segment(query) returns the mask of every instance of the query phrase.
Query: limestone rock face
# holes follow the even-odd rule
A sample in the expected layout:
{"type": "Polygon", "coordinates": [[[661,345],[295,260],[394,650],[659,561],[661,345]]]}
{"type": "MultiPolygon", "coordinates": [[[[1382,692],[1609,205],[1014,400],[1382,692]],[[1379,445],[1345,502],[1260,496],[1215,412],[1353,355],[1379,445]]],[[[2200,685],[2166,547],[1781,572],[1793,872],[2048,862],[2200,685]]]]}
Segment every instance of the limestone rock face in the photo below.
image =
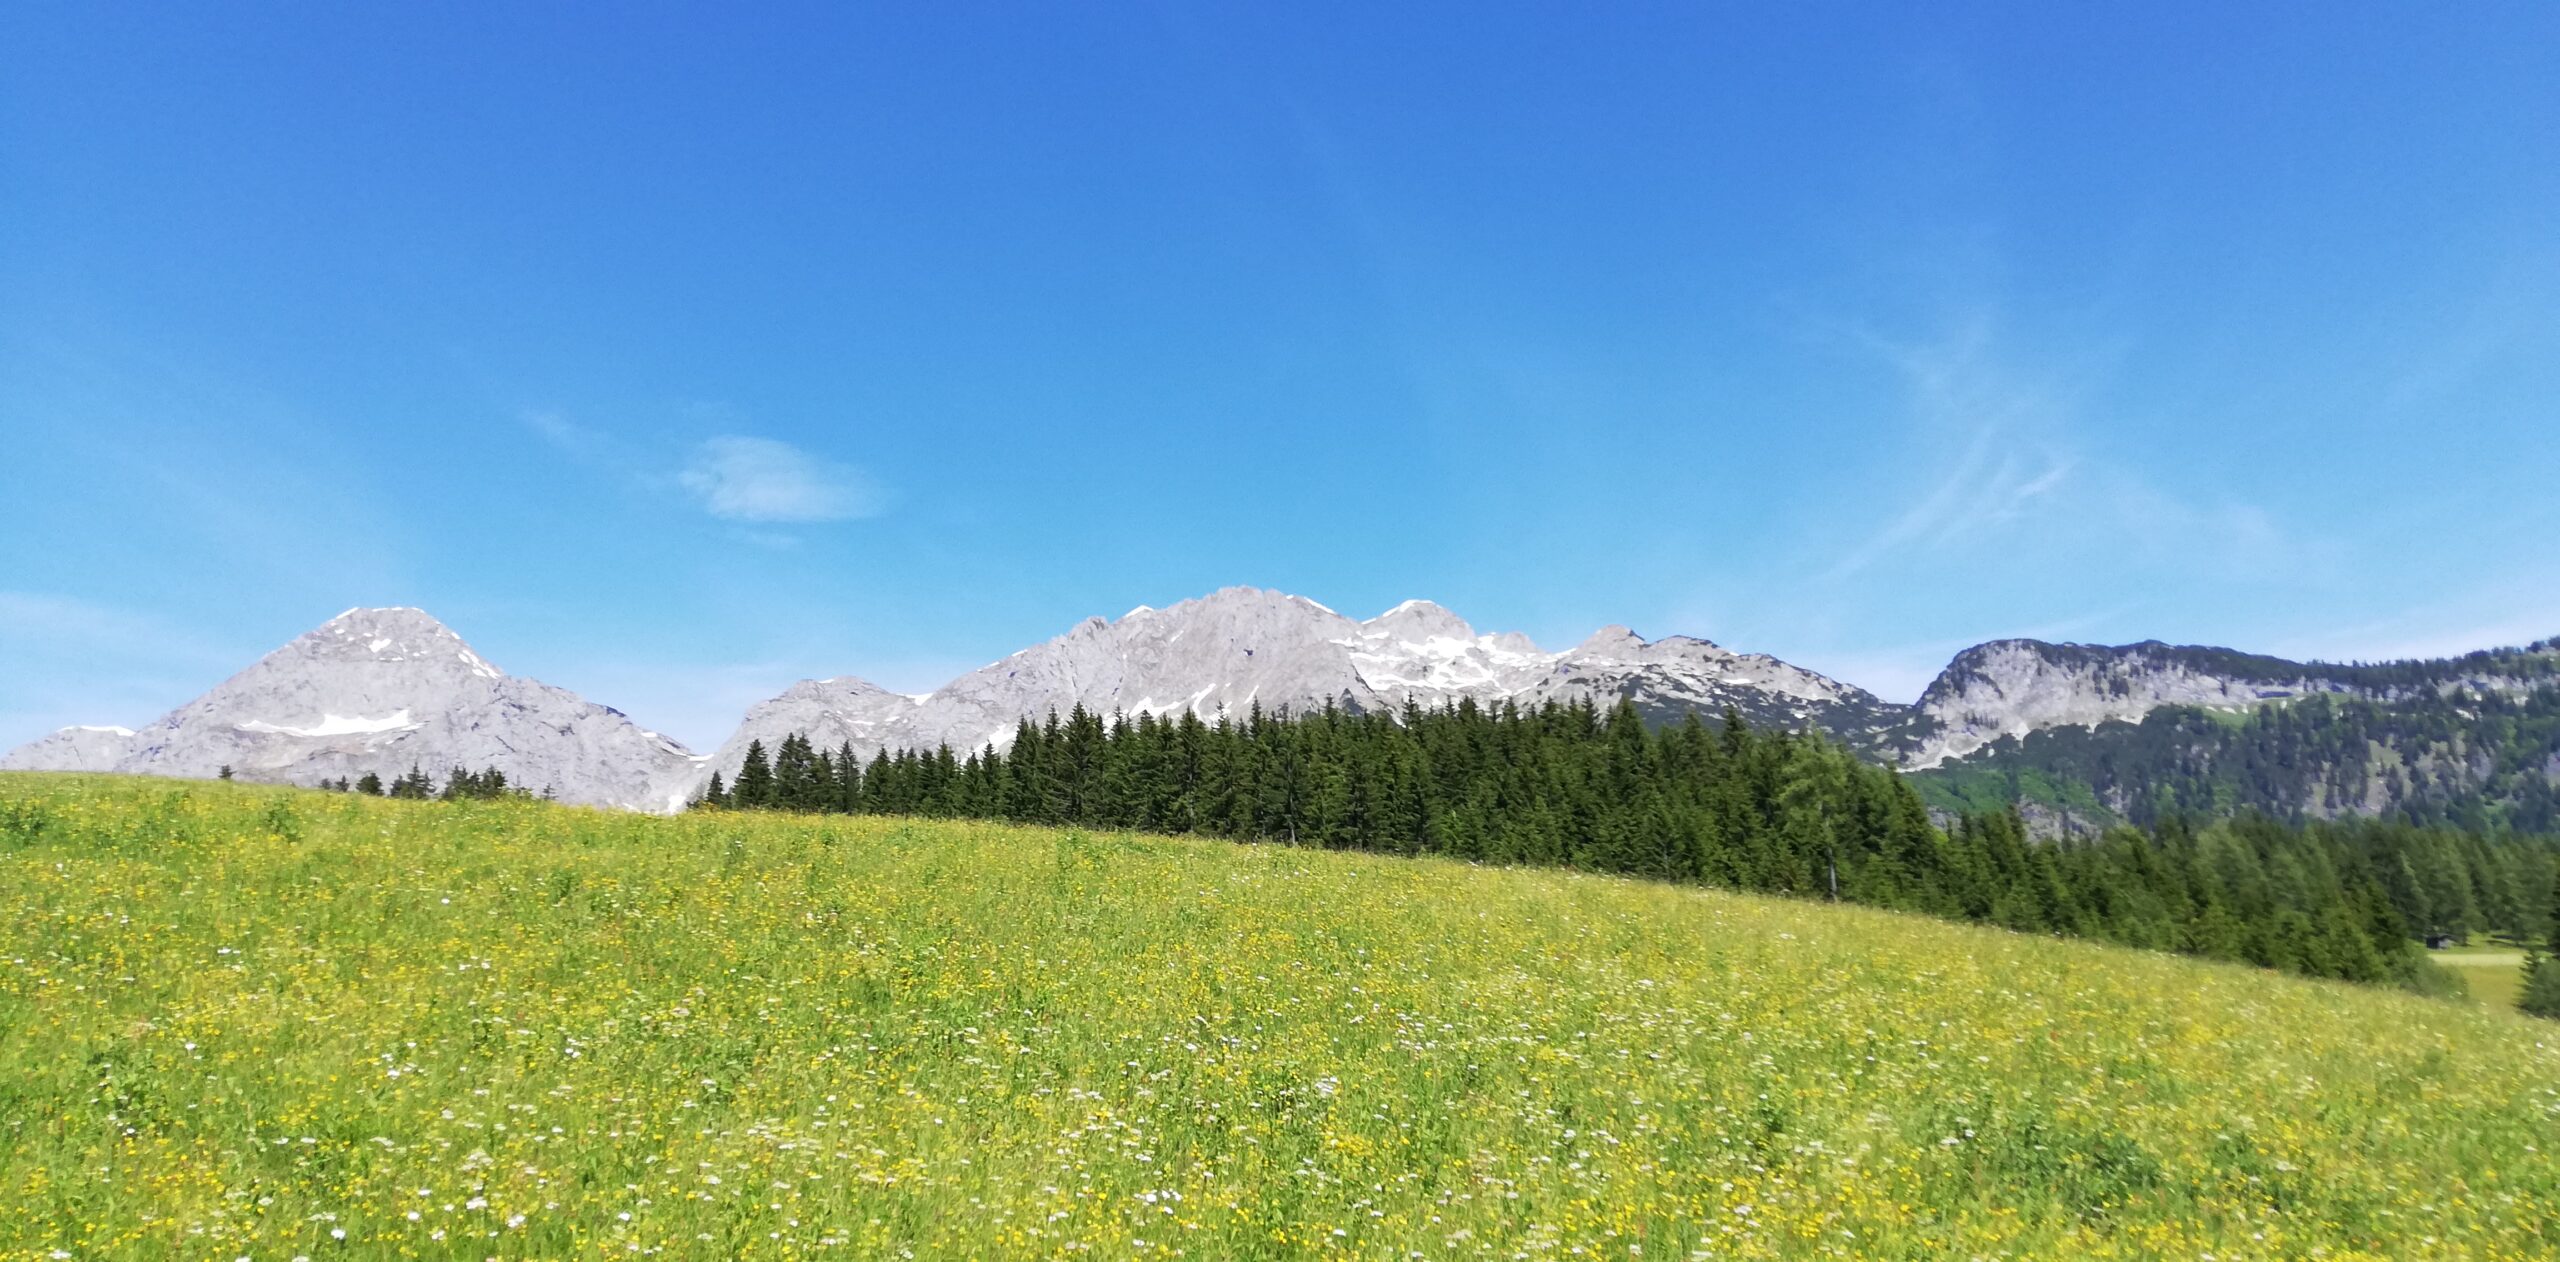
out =
{"type": "Polygon", "coordinates": [[[387,780],[415,765],[441,779],[452,767],[497,767],[514,784],[579,804],[664,810],[690,788],[698,761],[679,744],[638,727],[621,713],[542,682],[508,675],[478,655],[455,632],[416,608],[352,609],[266,656],[215,688],[136,732],[69,728],[12,752],[0,765],[10,769],[98,770],[184,777],[214,777],[224,765],[244,780],[307,784],[376,772],[387,780]]]}
{"type": "Polygon", "coordinates": [[[1623,627],[1611,627],[1571,650],[1548,652],[1518,633],[1481,634],[1454,613],[1428,601],[1409,601],[1361,622],[1302,597],[1237,586],[1160,610],[1141,607],[1116,620],[1092,618],[1056,639],[1012,655],[919,697],[899,696],[852,678],[804,682],[756,707],[706,767],[733,775],[752,740],[771,748],[796,731],[826,749],[849,743],[862,758],[882,749],[951,747],[958,753],[1009,744],[1018,723],[1082,707],[1097,714],[1242,715],[1254,707],[1303,713],[1329,704],[1360,712],[1400,712],[1409,702],[1429,709],[1466,699],[1489,703],[1632,699],[1654,713],[1734,707],[1758,722],[1835,724],[1869,735],[1889,727],[1901,712],[1864,692],[1765,656],[1737,654],[1688,637],[1648,642],[1623,627]]]}
{"type": "Polygon", "coordinates": [[[2163,705],[2239,710],[2316,694],[2338,693],[2385,700],[2419,691],[2461,689],[2512,693],[2551,685],[2550,644],[2474,653],[2462,657],[2369,666],[2294,661],[2203,646],[2174,646],[2152,641],[2115,647],[2013,639],[1989,642],[1962,651],[1927,688],[1897,740],[1902,765],[1916,770],[1963,758],[1996,741],[2054,727],[2137,720],[2163,705]]]}
{"type": "Polygon", "coordinates": [[[240,779],[295,783],[497,766],[513,783],[575,803],[654,810],[680,808],[717,771],[733,776],[752,741],[772,749],[792,733],[866,759],[881,750],[1008,747],[1019,723],[1072,712],[1216,716],[1319,709],[1400,713],[1408,706],[1631,702],[1657,723],[1734,712],[1757,726],[1820,730],[1863,755],[1916,770],[1967,757],[1996,741],[2058,726],[2137,720],[2162,705],[2241,709],[2326,691],[2384,698],[2421,689],[2525,690],[2560,681],[2560,643],[2377,666],[2321,664],[2154,642],[2112,647],[2002,639],[1964,650],[1909,708],[1764,654],[1738,653],[1696,637],[1645,639],[1624,626],[1605,627],[1571,649],[1549,652],[1518,633],[1481,633],[1447,608],[1414,599],[1361,622],[1300,596],[1236,586],[1163,609],[1140,607],[1113,621],[1098,617],[921,695],[899,695],[852,676],[804,681],[753,708],[716,754],[704,757],[570,692],[500,671],[434,617],[409,608],[350,609],[143,729],[69,727],[0,757],[0,769],[107,771],[210,778],[227,764],[240,779]]]}
{"type": "Polygon", "coordinates": [[[82,726],[66,727],[0,757],[0,770],[55,771],[109,771],[131,751],[134,730],[115,726],[82,726]]]}

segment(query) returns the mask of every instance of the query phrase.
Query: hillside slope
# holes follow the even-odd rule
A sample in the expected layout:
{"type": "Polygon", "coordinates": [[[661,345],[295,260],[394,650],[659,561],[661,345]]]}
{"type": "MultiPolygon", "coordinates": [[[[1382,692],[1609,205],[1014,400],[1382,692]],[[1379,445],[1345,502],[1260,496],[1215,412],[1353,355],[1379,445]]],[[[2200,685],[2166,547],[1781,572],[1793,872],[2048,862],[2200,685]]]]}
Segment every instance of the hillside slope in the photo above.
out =
{"type": "Polygon", "coordinates": [[[1975,646],[1959,653],[1928,687],[1888,746],[1907,769],[1933,768],[1998,743],[2050,731],[2084,731],[2115,723],[2136,723],[2155,711],[2175,707],[2241,713],[2300,698],[2328,696],[2392,702],[2438,697],[2457,691],[2515,697],[2560,688],[2560,641],[2478,651],[2455,657],[2355,664],[2295,661],[2215,647],[2167,645],[2156,641],[2109,646],[2010,639],[1975,646]]]}
{"type": "Polygon", "coordinates": [[[2403,995],[1845,909],[1603,879],[1253,846],[889,819],[624,815],[518,803],[404,803],[234,785],[0,775],[0,1090],[0,1252],[110,1257],[835,1253],[851,1256],[1511,1257],[1519,1253],[1623,1257],[2531,1257],[2560,1250],[2560,1041],[2547,1024],[2403,995]]]}
{"type": "Polygon", "coordinates": [[[2120,820],[2146,825],[2178,813],[2203,818],[2250,811],[2288,820],[2386,816],[2484,831],[2560,834],[2560,689],[2482,690],[2418,689],[2387,698],[2324,694],[2228,715],[2183,705],[2155,709],[2137,721],[2058,727],[1994,741],[1968,757],[1913,774],[1911,781],[1940,810],[1998,809],[2014,802],[2055,832],[2089,832],[2120,820]]]}

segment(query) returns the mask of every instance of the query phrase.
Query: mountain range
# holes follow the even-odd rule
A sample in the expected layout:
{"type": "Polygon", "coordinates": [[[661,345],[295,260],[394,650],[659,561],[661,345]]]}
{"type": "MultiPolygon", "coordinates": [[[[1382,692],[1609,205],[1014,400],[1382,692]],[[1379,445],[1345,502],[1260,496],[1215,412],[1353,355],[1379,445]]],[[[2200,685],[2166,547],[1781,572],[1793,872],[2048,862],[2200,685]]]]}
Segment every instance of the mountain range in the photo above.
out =
{"type": "Polygon", "coordinates": [[[2055,730],[2113,731],[2160,712],[2244,713],[2324,696],[2382,705],[2460,694],[2520,697],[2560,684],[2560,650],[2552,642],[2427,661],[2342,666],[2151,642],[2112,647],[2002,639],[1963,650],[1909,707],[1779,660],[1680,635],[1648,641],[1622,625],[1603,628],[1573,648],[1549,652],[1518,633],[1482,633],[1442,606],[1413,600],[1361,621],[1302,597],[1238,586],[1161,609],[1139,607],[1113,621],[1097,617],[925,694],[898,694],[853,676],[803,681],[751,709],[717,752],[699,756],[610,708],[492,666],[446,626],[416,608],[350,609],[142,729],[70,727],[8,753],[0,769],[83,770],[207,777],[226,767],[243,779],[304,783],[404,770],[497,767],[515,784],[580,804],[652,810],[676,809],[717,772],[733,775],[750,743],[802,733],[821,748],[1004,747],[1021,721],[1070,711],[1222,714],[1331,706],[1396,713],[1408,706],[1629,700],[1656,722],[1733,711],[1755,725],[1818,729],[1869,758],[1915,771],[1966,766],[2000,754],[2015,763],[2020,740],[2055,730]]]}
{"type": "Polygon", "coordinates": [[[451,767],[498,767],[516,784],[545,790],[572,804],[671,810],[689,793],[698,760],[675,741],[642,729],[621,713],[545,683],[507,674],[478,655],[456,633],[422,611],[408,608],[351,609],[267,655],[204,694],[137,731],[114,727],[69,727],[0,757],[0,769],[105,771],[210,779],[227,768],[241,779],[305,784],[377,771],[387,778],[414,764],[441,774],[451,767]]]}

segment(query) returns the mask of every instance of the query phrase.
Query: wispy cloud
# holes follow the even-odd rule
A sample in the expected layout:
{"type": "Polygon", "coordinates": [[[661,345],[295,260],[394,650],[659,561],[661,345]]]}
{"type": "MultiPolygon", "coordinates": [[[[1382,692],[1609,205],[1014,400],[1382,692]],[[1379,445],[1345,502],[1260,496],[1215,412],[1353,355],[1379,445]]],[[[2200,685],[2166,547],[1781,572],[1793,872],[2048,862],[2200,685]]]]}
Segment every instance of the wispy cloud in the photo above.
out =
{"type": "Polygon", "coordinates": [[[877,484],[861,470],[813,455],[785,442],[726,434],[703,442],[679,476],[679,482],[711,515],[733,521],[764,523],[821,523],[875,516],[885,509],[885,496],[877,484]]]}
{"type": "Polygon", "coordinates": [[[1941,337],[1901,342],[1858,327],[1844,330],[1855,347],[1896,374],[1906,397],[1908,437],[1916,470],[1913,493],[1817,572],[1822,582],[1836,584],[1887,562],[1915,565],[1965,558],[1985,548],[2026,544],[2065,549],[2087,562],[2172,561],[2182,570],[2231,577],[2299,576],[2325,565],[2324,549],[2294,535],[2266,508],[2227,498],[2172,493],[2129,466],[2100,459],[2091,449],[2099,397],[2125,355],[2122,346],[2101,339],[2085,342],[2074,357],[2034,357],[2000,334],[1997,316],[1978,309],[1949,321],[1941,337]]]}
{"type": "Polygon", "coordinates": [[[243,660],[238,652],[153,617],[66,595],[0,590],[0,655],[17,669],[0,684],[0,752],[71,723],[117,723],[137,727],[215,681],[243,660]]]}
{"type": "Polygon", "coordinates": [[[520,413],[520,419],[531,430],[562,453],[583,461],[609,461],[616,455],[617,449],[610,437],[594,429],[577,423],[554,411],[528,409],[520,413]]]}
{"type": "Polygon", "coordinates": [[[1822,571],[1825,580],[1843,580],[1897,554],[1938,552],[1975,543],[1999,528],[2020,521],[2070,487],[2083,462],[2069,444],[2069,421],[2089,369],[2039,372],[2024,371],[2003,352],[1992,317],[1977,311],[1953,322],[1943,336],[1923,342],[1902,342],[1858,326],[1843,330],[1854,345],[1895,372],[1903,386],[1915,439],[1923,451],[1934,451],[1921,492],[1822,571]]]}
{"type": "Polygon", "coordinates": [[[2560,251],[2538,241],[2497,252],[2486,276],[2448,312],[2419,306],[2426,314],[2397,345],[2395,354],[2380,366],[2390,374],[2377,403],[2386,412],[2439,403],[2490,372],[2502,370],[2512,377],[2537,358],[2545,357],[2560,316],[2550,296],[2560,291],[2560,251]]]}
{"type": "MultiPolygon", "coordinates": [[[[680,495],[716,519],[759,525],[807,525],[877,517],[890,502],[886,489],[866,471],[775,439],[732,434],[716,435],[679,454],[667,445],[632,442],[549,409],[526,409],[518,417],[540,439],[570,459],[654,493],[680,495]]],[[[745,531],[742,539],[775,550],[797,545],[796,537],[771,531],[745,531]]]]}

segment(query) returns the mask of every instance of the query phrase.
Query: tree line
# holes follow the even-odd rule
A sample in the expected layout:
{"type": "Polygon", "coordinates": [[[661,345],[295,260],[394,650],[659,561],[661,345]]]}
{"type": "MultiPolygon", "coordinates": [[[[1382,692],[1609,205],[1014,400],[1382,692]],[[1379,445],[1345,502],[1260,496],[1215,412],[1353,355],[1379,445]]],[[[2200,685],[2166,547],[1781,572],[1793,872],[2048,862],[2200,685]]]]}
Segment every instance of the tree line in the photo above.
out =
{"type": "Polygon", "coordinates": [[[351,782],[347,777],[320,780],[315,787],[323,790],[411,800],[492,800],[502,798],[532,798],[530,790],[510,784],[504,773],[492,765],[476,772],[460,767],[451,768],[441,788],[415,763],[409,770],[386,783],[378,773],[370,771],[351,782]]]}
{"type": "Polygon", "coordinates": [[[1812,732],[1757,731],[1729,712],[1723,722],[1649,726],[1630,703],[1484,707],[1466,699],[1435,711],[1408,706],[1401,715],[1249,711],[1243,718],[1072,713],[1020,724],[1008,749],[882,751],[863,761],[848,744],[824,751],[795,733],[770,752],[753,742],[733,783],[715,774],[696,807],[959,817],[1214,836],[1505,864],[1553,865],[1749,891],[1817,897],[2262,965],[2299,974],[2430,988],[2459,985],[2425,963],[2413,933],[2489,931],[2548,933],[2546,900],[2519,892],[2554,887],[2554,847],[2522,839],[2494,844],[2449,830],[2380,820],[2301,826],[2253,816],[2192,825],[2184,815],[2052,844],[2033,842],[2012,810],[1965,813],[1941,828],[1910,783],[1812,732]]]}

